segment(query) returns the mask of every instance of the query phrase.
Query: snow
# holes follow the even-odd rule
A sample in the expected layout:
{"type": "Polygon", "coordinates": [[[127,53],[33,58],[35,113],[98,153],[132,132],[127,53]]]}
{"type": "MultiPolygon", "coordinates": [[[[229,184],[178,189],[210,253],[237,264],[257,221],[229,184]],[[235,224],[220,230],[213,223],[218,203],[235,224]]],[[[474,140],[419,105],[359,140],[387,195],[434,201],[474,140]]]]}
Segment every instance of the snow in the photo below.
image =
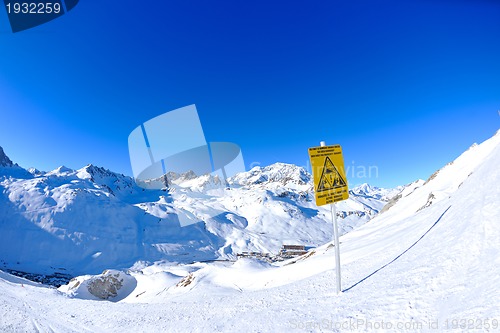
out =
{"type": "MultiPolygon", "coordinates": [[[[313,201],[311,178],[304,169],[290,164],[278,163],[264,168],[256,168],[230,179],[231,187],[220,189],[218,176],[171,175],[172,187],[169,192],[157,190],[143,190],[130,178],[90,164],[78,170],[61,167],[46,173],[30,173],[17,166],[0,170],[0,268],[43,274],[62,273],[72,275],[95,274],[109,268],[125,269],[140,260],[155,261],[164,259],[188,263],[201,260],[235,259],[237,254],[246,251],[277,253],[284,242],[314,246],[322,245],[332,237],[328,208],[317,208],[313,201]],[[186,220],[203,222],[186,225],[186,220]],[[24,170],[26,177],[17,177],[24,170]]],[[[383,208],[388,199],[379,195],[382,188],[375,193],[352,194],[350,199],[339,205],[339,215],[343,222],[341,232],[345,233],[365,223],[383,208]]]]}
{"type": "MultiPolygon", "coordinates": [[[[125,288],[119,301],[94,300],[84,292],[74,294],[69,285],[56,289],[32,283],[0,272],[0,329],[6,332],[32,331],[51,332],[111,332],[132,331],[163,332],[235,332],[402,331],[438,332],[443,331],[498,331],[500,316],[500,228],[498,224],[500,187],[495,185],[500,182],[500,134],[470,149],[424,184],[414,184],[392,207],[340,238],[343,294],[336,295],[334,291],[334,250],[329,242],[311,250],[304,256],[279,263],[271,264],[252,259],[198,263],[164,261],[149,262],[140,261],[122,273],[136,280],[135,289],[125,288]],[[429,204],[429,193],[436,195],[429,204]]],[[[254,188],[252,200],[270,201],[271,196],[254,188]]],[[[96,276],[85,275],[75,279],[84,282],[96,276]]],[[[259,224],[248,216],[248,227],[259,224]]],[[[277,207],[271,214],[281,213],[277,207]]]]}

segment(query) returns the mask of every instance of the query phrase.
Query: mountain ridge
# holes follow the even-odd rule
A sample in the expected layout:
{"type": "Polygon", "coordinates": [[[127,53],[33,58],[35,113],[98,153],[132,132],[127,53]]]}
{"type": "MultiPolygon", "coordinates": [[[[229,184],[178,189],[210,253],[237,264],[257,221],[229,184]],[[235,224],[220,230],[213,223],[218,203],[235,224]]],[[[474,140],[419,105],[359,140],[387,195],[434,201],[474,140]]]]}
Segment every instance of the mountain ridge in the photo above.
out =
{"type": "MultiPolygon", "coordinates": [[[[62,166],[48,172],[26,171],[23,177],[17,177],[11,169],[0,171],[0,231],[0,267],[31,272],[51,273],[61,268],[64,272],[81,273],[94,273],[110,267],[128,267],[138,260],[171,260],[184,262],[222,258],[234,258],[236,254],[245,251],[277,253],[282,244],[286,242],[317,246],[331,239],[331,225],[329,208],[315,206],[311,177],[303,168],[289,164],[279,163],[266,167],[257,167],[228,179],[230,188],[220,187],[215,176],[199,176],[187,175],[174,179],[169,190],[145,190],[136,185],[132,178],[91,164],[76,170],[62,166]],[[182,227],[178,216],[202,222],[182,227]]],[[[353,193],[351,199],[338,204],[338,215],[341,221],[341,233],[346,233],[371,219],[387,203],[383,199],[353,193]]]]}
{"type": "MultiPolygon", "coordinates": [[[[43,287],[26,286],[22,301],[39,307],[37,327],[61,327],[74,321],[72,313],[85,320],[80,330],[108,327],[110,313],[141,329],[164,331],[190,331],[194,326],[210,331],[216,322],[218,331],[251,330],[288,332],[292,328],[315,330],[344,330],[368,331],[378,328],[389,331],[417,331],[451,329],[450,321],[457,321],[456,329],[460,329],[457,318],[472,318],[477,325],[477,318],[495,318],[500,309],[498,301],[500,280],[499,250],[500,229],[498,224],[500,188],[494,185],[500,181],[500,138],[492,138],[461,155],[424,185],[421,180],[404,188],[398,201],[387,211],[340,238],[342,277],[342,293],[335,294],[335,260],[331,242],[309,250],[304,256],[273,264],[249,258],[240,258],[234,262],[214,262],[187,264],[164,262],[138,263],[125,272],[106,271],[98,275],[78,276],[51,296],[43,287]],[[102,302],[102,290],[95,290],[96,281],[110,281],[110,275],[123,277],[123,287],[115,294],[104,293],[110,302],[102,302]],[[58,310],[46,317],[43,310],[48,311],[62,302],[58,310]],[[435,193],[433,202],[427,205],[429,193],[435,193]],[[87,307],[81,308],[81,299],[86,300],[87,307]]],[[[0,311],[11,313],[20,299],[19,280],[0,272],[0,297],[6,304],[0,311]]],[[[492,322],[479,320],[484,331],[492,328],[492,322]]],[[[32,313],[32,309],[20,305],[21,313],[32,313]]],[[[358,191],[367,191],[365,186],[358,191]]]]}
{"type": "Polygon", "coordinates": [[[13,163],[5,153],[2,147],[0,145],[0,166],[3,167],[11,167],[15,165],[13,163]]]}

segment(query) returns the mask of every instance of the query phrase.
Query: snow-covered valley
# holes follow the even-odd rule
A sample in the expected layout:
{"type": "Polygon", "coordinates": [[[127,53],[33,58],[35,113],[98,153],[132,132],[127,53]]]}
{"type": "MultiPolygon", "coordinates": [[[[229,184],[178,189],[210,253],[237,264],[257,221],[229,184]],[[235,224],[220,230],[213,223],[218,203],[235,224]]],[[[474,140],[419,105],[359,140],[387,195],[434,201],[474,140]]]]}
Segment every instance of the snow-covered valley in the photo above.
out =
{"type": "Polygon", "coordinates": [[[428,331],[498,331],[500,318],[500,204],[500,171],[500,135],[499,131],[495,136],[479,145],[474,145],[455,160],[438,171],[429,179],[390,191],[362,186],[352,189],[349,200],[337,204],[341,231],[342,294],[334,292],[335,266],[329,208],[315,207],[309,175],[303,169],[285,164],[253,169],[230,179],[230,188],[221,193],[210,190],[211,178],[190,180],[189,186],[178,185],[169,195],[161,191],[143,191],[129,178],[92,166],[77,170],[60,169],[47,173],[15,167],[6,157],[0,156],[0,210],[0,258],[5,268],[51,273],[60,268],[79,276],[57,289],[0,272],[0,329],[9,332],[105,332],[137,331],[144,332],[213,332],[428,331]],[[250,258],[234,259],[242,251],[277,252],[283,243],[311,246],[308,254],[280,262],[270,263],[250,258]],[[118,280],[120,287],[104,301],[88,291],[111,278],[118,280]],[[196,214],[203,222],[181,227],[176,217],[180,214],[196,214]],[[100,273],[103,269],[120,269],[100,273]],[[215,259],[228,261],[202,262],[215,259]]]}
{"type": "MultiPolygon", "coordinates": [[[[145,190],[137,186],[132,178],[91,165],[75,171],[62,166],[48,173],[30,169],[31,173],[15,165],[4,155],[9,162],[0,167],[0,229],[0,268],[36,273],[62,273],[72,275],[98,273],[107,268],[128,268],[138,261],[166,260],[184,263],[220,259],[234,260],[237,254],[245,251],[277,254],[283,243],[300,244],[309,247],[320,246],[332,238],[329,207],[315,207],[311,177],[303,168],[281,163],[262,168],[258,167],[229,179],[229,188],[216,186],[218,179],[211,176],[192,177],[177,177],[169,191],[145,190]],[[180,221],[203,221],[185,225],[180,221]]],[[[350,199],[338,205],[342,235],[369,220],[401,189],[389,190],[373,188],[366,184],[352,190],[350,199]]]]}

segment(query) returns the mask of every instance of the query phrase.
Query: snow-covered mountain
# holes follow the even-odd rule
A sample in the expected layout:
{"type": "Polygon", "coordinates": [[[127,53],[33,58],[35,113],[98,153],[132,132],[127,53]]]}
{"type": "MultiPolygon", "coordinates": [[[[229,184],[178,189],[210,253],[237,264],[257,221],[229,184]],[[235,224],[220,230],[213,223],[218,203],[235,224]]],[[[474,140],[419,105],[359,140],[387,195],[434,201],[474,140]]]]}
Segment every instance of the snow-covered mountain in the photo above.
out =
{"type": "Polygon", "coordinates": [[[0,167],[12,167],[13,165],[13,163],[5,153],[2,147],[0,147],[0,167]]]}
{"type": "MultiPolygon", "coordinates": [[[[75,170],[62,166],[50,172],[41,172],[35,169],[27,171],[12,163],[2,150],[0,176],[0,267],[36,273],[51,273],[56,272],[72,274],[96,273],[108,268],[129,267],[139,260],[155,261],[163,259],[179,262],[225,258],[235,258],[237,253],[252,251],[267,253],[277,253],[283,243],[319,246],[332,238],[332,229],[329,207],[315,207],[311,177],[304,169],[290,164],[279,163],[263,168],[257,167],[228,179],[229,187],[221,186],[222,182],[217,176],[206,175],[198,177],[192,173],[179,175],[169,174],[170,189],[166,191],[156,190],[145,190],[137,186],[132,178],[92,165],[75,170]],[[203,222],[182,226],[180,218],[203,222]]],[[[366,184],[351,191],[351,197],[338,205],[341,233],[345,233],[365,223],[378,213],[391,197],[394,191],[370,187],[366,184]]]]}
{"type": "MultiPolygon", "coordinates": [[[[231,262],[198,263],[188,264],[165,262],[148,263],[138,262],[126,272],[110,270],[95,276],[80,276],[57,290],[43,286],[0,272],[0,328],[6,331],[107,331],[118,332],[124,329],[153,332],[209,332],[372,331],[422,332],[441,331],[497,331],[499,327],[500,300],[500,204],[500,169],[500,131],[495,136],[479,145],[474,146],[428,179],[423,185],[420,181],[403,189],[390,207],[367,223],[340,238],[343,292],[339,296],[334,293],[335,263],[331,242],[314,249],[303,256],[280,263],[271,264],[246,258],[231,262]],[[106,297],[110,302],[96,301],[106,297]]],[[[258,180],[263,170],[253,170],[258,180]]]]}

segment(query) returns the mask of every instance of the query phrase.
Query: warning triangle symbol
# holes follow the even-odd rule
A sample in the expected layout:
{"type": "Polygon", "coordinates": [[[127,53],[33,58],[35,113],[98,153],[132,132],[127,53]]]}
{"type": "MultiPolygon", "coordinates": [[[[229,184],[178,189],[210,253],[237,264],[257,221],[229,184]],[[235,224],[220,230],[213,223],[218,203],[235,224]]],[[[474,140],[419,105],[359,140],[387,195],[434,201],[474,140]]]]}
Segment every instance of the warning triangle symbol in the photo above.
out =
{"type": "Polygon", "coordinates": [[[347,186],[345,181],[340,174],[337,169],[328,156],[327,156],[325,160],[324,166],[323,168],[321,177],[317,188],[317,192],[325,191],[330,190],[337,188],[347,186]]]}

